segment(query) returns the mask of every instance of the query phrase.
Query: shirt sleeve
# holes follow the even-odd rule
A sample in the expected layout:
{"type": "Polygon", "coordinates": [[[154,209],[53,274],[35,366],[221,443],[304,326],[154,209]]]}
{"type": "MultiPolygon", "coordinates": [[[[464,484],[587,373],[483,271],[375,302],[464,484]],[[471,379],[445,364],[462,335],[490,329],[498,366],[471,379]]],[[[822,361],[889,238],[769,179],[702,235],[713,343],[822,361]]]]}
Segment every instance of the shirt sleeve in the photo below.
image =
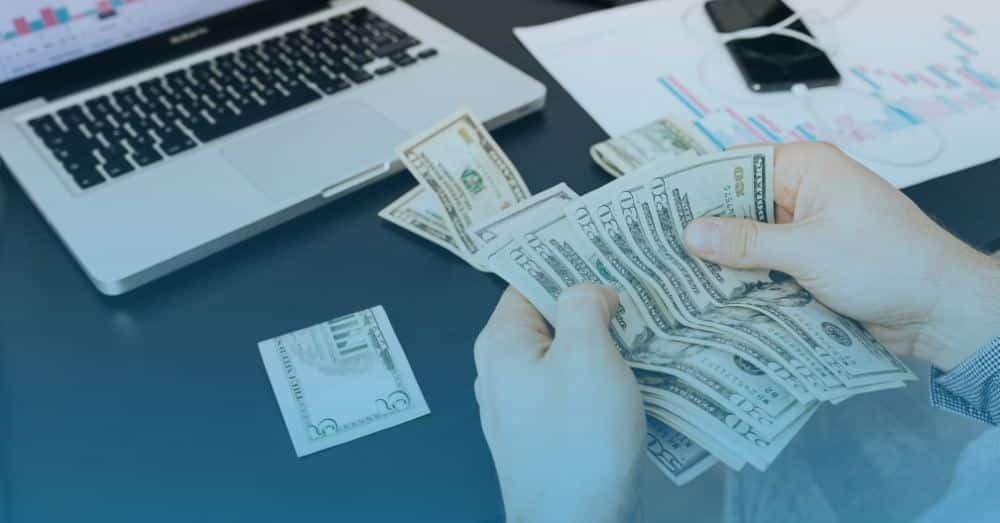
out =
{"type": "Polygon", "coordinates": [[[982,348],[969,359],[951,371],[946,373],[934,367],[931,368],[930,396],[932,404],[937,407],[980,421],[993,425],[1000,423],[1000,336],[982,348]]]}

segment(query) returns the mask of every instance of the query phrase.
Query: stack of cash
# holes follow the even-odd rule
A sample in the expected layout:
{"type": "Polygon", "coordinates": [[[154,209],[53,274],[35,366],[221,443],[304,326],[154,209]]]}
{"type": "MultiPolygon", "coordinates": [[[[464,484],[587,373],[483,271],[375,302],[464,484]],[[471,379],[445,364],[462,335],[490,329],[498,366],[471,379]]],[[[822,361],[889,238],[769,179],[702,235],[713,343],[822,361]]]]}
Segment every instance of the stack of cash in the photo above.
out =
{"type": "Polygon", "coordinates": [[[647,452],[663,473],[680,486],[720,461],[737,471],[747,464],[764,471],[824,401],[838,403],[856,394],[900,387],[915,376],[859,324],[829,310],[787,275],[772,271],[732,270],[690,256],[682,244],[683,229],[694,219],[711,215],[774,222],[773,149],[764,147],[717,153],[694,145],[640,159],[637,168],[618,163],[622,178],[581,197],[563,184],[530,197],[518,173],[481,126],[467,114],[454,119],[403,147],[399,152],[419,181],[425,204],[416,212],[409,204],[397,202],[383,216],[420,216],[424,226],[404,225],[440,243],[479,268],[493,272],[519,290],[553,325],[556,300],[566,288],[589,281],[616,289],[622,302],[610,326],[611,337],[623,358],[633,368],[645,401],[648,431],[647,452]],[[427,234],[428,223],[438,232],[427,234]]]}

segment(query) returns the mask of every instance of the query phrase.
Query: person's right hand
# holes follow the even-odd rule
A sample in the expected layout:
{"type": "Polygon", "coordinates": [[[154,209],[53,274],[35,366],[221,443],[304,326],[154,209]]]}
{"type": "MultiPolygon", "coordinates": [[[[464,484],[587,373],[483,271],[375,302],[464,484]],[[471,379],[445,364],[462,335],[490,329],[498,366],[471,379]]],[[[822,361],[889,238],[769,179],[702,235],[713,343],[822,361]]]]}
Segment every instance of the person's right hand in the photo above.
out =
{"type": "Polygon", "coordinates": [[[863,322],[881,342],[898,354],[922,357],[944,371],[951,370],[993,337],[1000,335],[1000,268],[993,260],[962,243],[931,220],[908,198],[878,176],[848,157],[834,146],[818,143],[777,146],[775,154],[776,225],[741,220],[710,218],[694,221],[684,234],[689,250],[702,258],[731,267],[775,269],[790,274],[831,309],[863,322]]]}

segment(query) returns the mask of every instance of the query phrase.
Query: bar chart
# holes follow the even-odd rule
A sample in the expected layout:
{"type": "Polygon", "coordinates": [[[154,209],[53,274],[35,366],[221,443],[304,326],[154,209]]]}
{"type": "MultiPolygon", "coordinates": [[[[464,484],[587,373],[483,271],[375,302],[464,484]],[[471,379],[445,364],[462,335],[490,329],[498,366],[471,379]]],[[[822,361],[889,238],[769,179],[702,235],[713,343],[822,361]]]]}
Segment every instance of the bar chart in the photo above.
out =
{"type": "Polygon", "coordinates": [[[176,27],[196,20],[251,3],[256,0],[0,0],[0,83],[176,27]]]}
{"type": "Polygon", "coordinates": [[[118,10],[129,4],[137,3],[142,0],[101,0],[91,8],[75,13],[71,13],[68,7],[43,7],[33,19],[26,16],[15,17],[12,21],[12,29],[3,33],[3,40],[10,40],[20,37],[25,36],[64,24],[68,24],[80,19],[94,18],[101,20],[112,18],[117,14],[118,10]]]}
{"type": "Polygon", "coordinates": [[[910,70],[891,70],[856,63],[841,70],[849,77],[845,83],[854,87],[855,97],[867,97],[870,101],[871,111],[857,111],[857,103],[850,104],[851,112],[813,111],[812,119],[802,119],[803,111],[746,111],[730,105],[713,106],[675,74],[656,78],[664,91],[682,107],[692,119],[693,126],[715,145],[721,148],[750,143],[781,143],[823,140],[835,142],[843,146],[879,139],[893,133],[1000,103],[1000,81],[994,72],[978,67],[977,60],[981,55],[971,38],[977,33],[975,27],[951,15],[943,16],[942,45],[952,48],[954,59],[951,63],[934,63],[910,70]]]}

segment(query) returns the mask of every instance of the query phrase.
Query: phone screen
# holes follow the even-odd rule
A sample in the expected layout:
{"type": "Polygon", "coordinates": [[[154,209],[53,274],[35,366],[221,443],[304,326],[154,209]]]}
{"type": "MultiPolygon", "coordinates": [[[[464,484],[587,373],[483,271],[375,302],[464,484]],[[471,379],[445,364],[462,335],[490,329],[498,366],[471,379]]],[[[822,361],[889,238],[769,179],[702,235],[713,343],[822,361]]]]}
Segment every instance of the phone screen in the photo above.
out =
{"type": "MultiPolygon", "coordinates": [[[[769,35],[759,38],[735,40],[725,44],[751,90],[761,92],[790,90],[795,84],[804,84],[810,88],[837,85],[841,78],[835,66],[823,51],[805,42],[782,35],[769,35]]],[[[717,31],[724,34],[756,27],[768,27],[781,22],[794,14],[793,10],[781,0],[713,0],[706,3],[706,10],[717,31]]],[[[801,20],[789,26],[790,30],[810,36],[813,35],[801,20]]]]}

